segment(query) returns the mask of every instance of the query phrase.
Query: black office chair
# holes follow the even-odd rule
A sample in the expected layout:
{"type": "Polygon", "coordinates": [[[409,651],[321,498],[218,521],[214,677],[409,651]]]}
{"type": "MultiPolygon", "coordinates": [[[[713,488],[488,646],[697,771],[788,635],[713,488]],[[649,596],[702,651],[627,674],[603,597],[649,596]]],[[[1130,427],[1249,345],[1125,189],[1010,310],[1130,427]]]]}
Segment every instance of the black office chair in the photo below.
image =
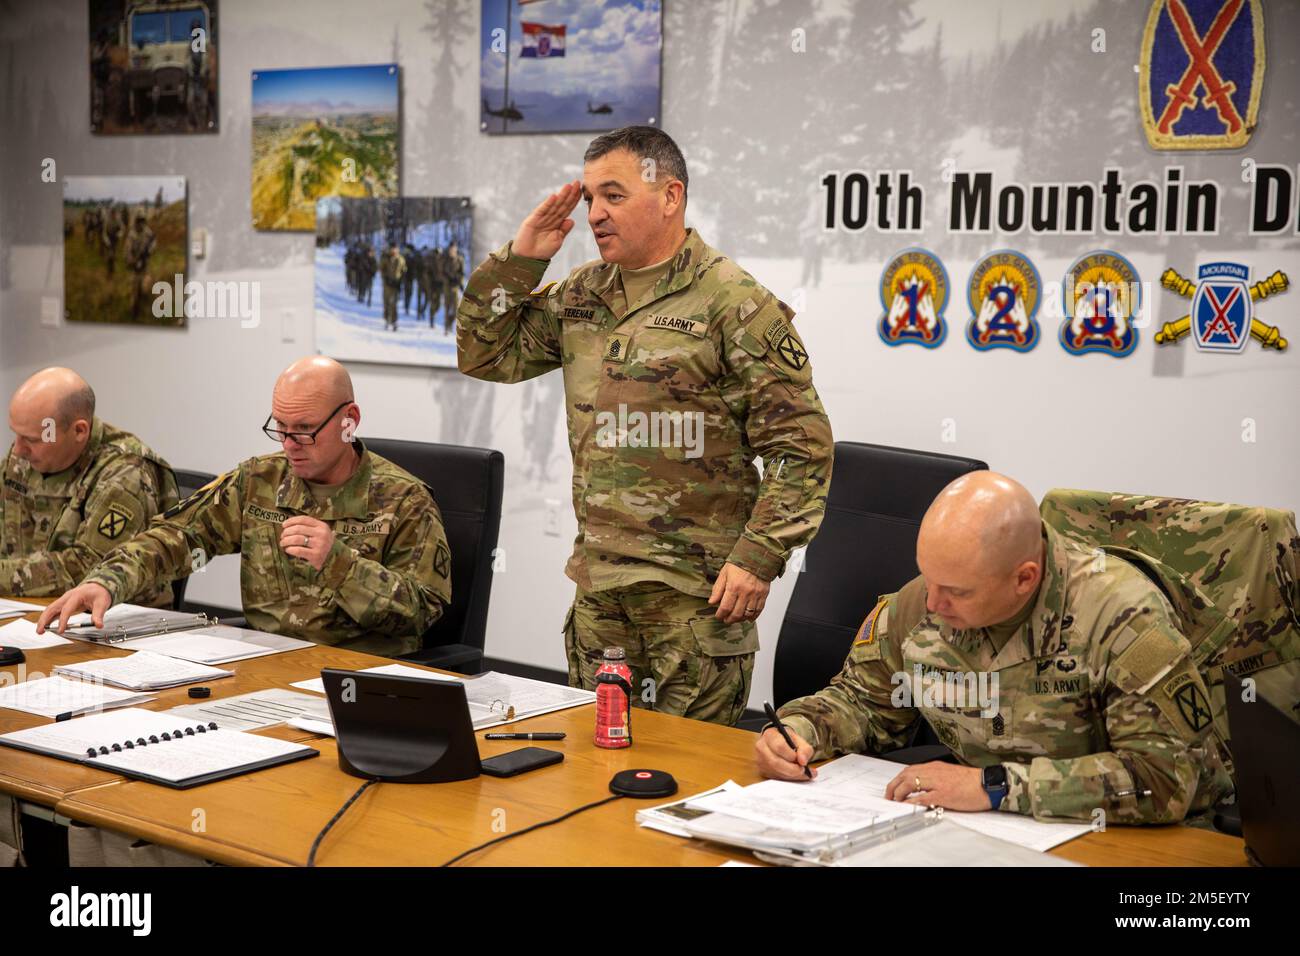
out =
{"type": "MultiPolygon", "coordinates": [[[[183,500],[215,479],[216,475],[203,472],[178,469],[172,469],[178,487],[179,497],[183,500]]],[[[180,610],[183,604],[188,578],[187,576],[173,581],[171,586],[173,591],[173,610],[180,610]]]]}
{"type": "Polygon", "coordinates": [[[423,636],[420,650],[401,656],[403,660],[473,675],[481,670],[493,571],[493,555],[498,543],[503,489],[504,457],[498,450],[387,439],[365,438],[366,448],[398,465],[429,485],[441,512],[451,556],[452,600],[441,618],[423,636]]]}
{"type": "MultiPolygon", "coordinates": [[[[857,629],[880,595],[894,592],[918,574],[914,550],[922,516],[940,490],[962,474],[989,468],[982,460],[855,442],[837,442],[825,518],[807,552],[783,619],[774,660],[773,691],[776,705],[822,690],[841,669],[857,629]]],[[[912,746],[943,745],[922,719],[913,730],[912,746]]]]}

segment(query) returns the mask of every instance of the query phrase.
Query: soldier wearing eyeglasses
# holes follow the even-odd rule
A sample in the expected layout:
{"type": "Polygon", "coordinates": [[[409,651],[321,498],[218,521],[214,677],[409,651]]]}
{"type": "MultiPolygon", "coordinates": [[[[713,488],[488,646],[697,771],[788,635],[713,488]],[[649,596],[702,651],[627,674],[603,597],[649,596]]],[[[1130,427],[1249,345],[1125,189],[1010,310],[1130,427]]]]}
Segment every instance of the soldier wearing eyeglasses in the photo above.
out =
{"type": "Polygon", "coordinates": [[[88,609],[97,627],[111,604],[128,601],[157,582],[186,576],[216,555],[240,552],[242,608],[249,625],[258,629],[379,654],[396,655],[417,649],[421,638],[450,601],[450,555],[439,510],[426,484],[368,449],[354,434],[361,418],[347,371],[332,359],[316,356],[296,361],[277,379],[264,432],[283,447],[281,452],[249,459],[162,514],[129,543],[110,552],[79,585],[49,606],[40,618],[39,631],[57,618],[61,634],[72,614],[88,609]]]}

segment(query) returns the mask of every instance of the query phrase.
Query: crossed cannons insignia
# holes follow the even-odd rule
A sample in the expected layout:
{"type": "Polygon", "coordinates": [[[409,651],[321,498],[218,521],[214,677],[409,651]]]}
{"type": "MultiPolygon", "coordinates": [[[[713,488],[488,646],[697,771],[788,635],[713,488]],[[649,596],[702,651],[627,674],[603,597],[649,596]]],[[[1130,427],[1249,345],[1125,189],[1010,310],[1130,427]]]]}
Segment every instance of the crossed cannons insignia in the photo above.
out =
{"type": "Polygon", "coordinates": [[[1288,342],[1277,327],[1268,325],[1253,315],[1253,303],[1289,290],[1289,277],[1280,271],[1254,284],[1247,284],[1247,267],[1233,263],[1211,263],[1200,267],[1197,281],[1192,281],[1169,267],[1161,276],[1162,287],[1191,301],[1191,312],[1176,321],[1163,324],[1154,337],[1157,345],[1172,344],[1191,333],[1198,348],[1204,351],[1243,351],[1247,338],[1254,338],[1265,348],[1286,350],[1288,342]]]}

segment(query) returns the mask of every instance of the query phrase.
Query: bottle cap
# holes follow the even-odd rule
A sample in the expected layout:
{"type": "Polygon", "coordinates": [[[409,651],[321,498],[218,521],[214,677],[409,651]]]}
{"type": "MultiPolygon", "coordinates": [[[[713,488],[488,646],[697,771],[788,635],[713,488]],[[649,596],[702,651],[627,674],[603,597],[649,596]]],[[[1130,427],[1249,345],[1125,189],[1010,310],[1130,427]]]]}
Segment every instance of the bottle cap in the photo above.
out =
{"type": "Polygon", "coordinates": [[[609,647],[604,650],[603,655],[603,660],[626,660],[626,655],[624,649],[620,647],[609,647]]]}

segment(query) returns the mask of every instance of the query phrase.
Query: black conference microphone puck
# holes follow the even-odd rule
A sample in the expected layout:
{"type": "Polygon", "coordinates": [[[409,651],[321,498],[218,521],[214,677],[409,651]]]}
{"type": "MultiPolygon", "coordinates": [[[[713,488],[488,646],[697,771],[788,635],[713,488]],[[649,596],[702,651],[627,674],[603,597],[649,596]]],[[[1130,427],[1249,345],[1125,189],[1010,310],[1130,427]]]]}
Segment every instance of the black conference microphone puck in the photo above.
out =
{"type": "Polygon", "coordinates": [[[193,698],[202,699],[209,698],[211,694],[210,688],[206,687],[191,687],[188,691],[188,697],[193,698]]]}
{"type": "Polygon", "coordinates": [[[21,648],[9,646],[0,646],[0,666],[5,666],[19,664],[25,662],[25,654],[21,648]]]}
{"type": "Polygon", "coordinates": [[[612,793],[635,798],[651,798],[671,796],[677,792],[678,786],[672,775],[664,771],[641,769],[630,769],[618,773],[611,780],[609,788],[612,793]]]}

